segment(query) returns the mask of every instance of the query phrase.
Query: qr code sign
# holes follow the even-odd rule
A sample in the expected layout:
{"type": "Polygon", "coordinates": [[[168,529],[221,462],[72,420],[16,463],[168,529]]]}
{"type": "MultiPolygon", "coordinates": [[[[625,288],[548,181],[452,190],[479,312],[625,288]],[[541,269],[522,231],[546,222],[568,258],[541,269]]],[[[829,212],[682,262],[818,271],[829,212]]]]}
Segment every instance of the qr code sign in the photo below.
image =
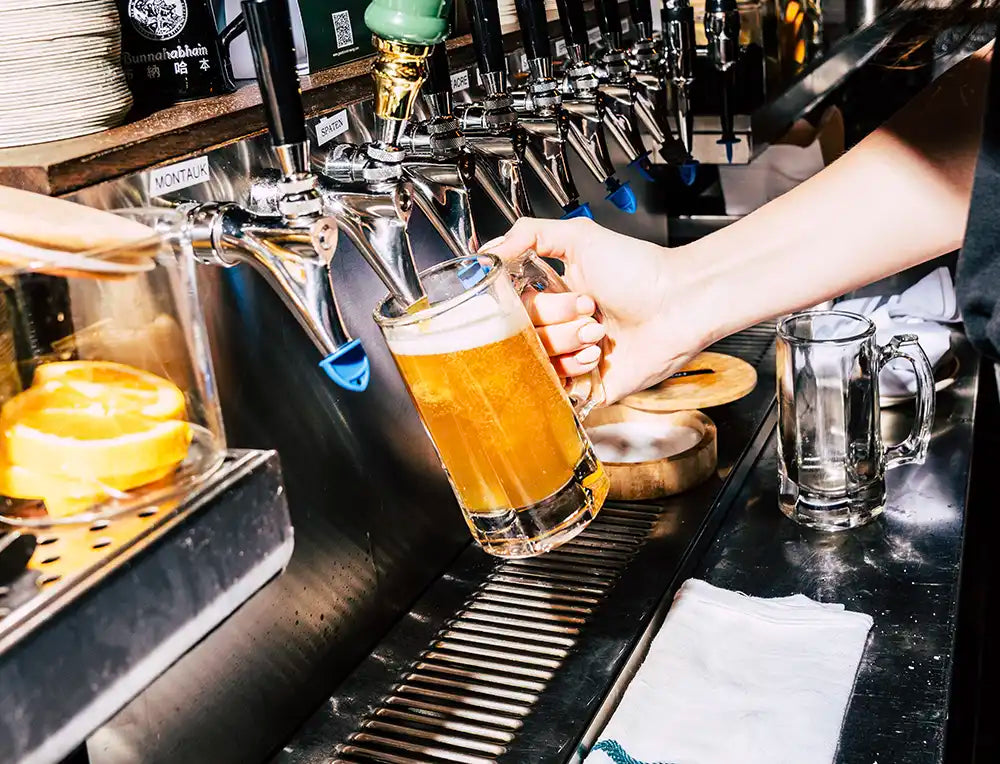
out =
{"type": "Polygon", "coordinates": [[[338,50],[354,45],[354,36],[349,11],[343,10],[332,13],[336,45],[338,50]]]}

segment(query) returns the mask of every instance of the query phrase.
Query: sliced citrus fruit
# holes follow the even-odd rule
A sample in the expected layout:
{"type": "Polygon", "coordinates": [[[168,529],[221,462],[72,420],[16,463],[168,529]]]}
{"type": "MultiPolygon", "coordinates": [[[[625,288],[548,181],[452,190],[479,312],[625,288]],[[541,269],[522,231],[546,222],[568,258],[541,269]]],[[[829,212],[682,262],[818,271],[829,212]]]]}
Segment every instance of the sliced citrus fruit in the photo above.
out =
{"type": "Polygon", "coordinates": [[[157,419],[179,419],[184,417],[185,409],[184,394],[175,384],[164,378],[136,367],[118,363],[102,361],[67,361],[43,364],[36,369],[32,387],[44,387],[50,383],[59,382],[84,396],[103,402],[109,409],[133,412],[157,419]]]}
{"type": "Polygon", "coordinates": [[[45,475],[93,481],[98,476],[103,480],[146,472],[179,464],[186,456],[192,437],[190,424],[179,420],[160,421],[136,414],[122,413],[95,414],[86,410],[43,408],[26,408],[4,422],[3,443],[6,457],[10,464],[45,475]]]}
{"type": "Polygon", "coordinates": [[[175,465],[167,465],[132,475],[117,476],[92,480],[76,480],[33,471],[0,459],[0,494],[12,498],[44,501],[49,515],[57,517],[64,517],[87,509],[91,506],[112,496],[115,491],[128,491],[161,480],[175,470],[175,465]]]}

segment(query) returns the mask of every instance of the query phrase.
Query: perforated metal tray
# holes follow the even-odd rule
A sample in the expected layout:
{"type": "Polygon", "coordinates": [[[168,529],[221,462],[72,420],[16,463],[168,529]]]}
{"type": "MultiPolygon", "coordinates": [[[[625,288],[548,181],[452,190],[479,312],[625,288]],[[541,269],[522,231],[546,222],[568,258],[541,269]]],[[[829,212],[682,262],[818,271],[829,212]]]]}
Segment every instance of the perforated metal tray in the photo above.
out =
{"type": "Polygon", "coordinates": [[[54,527],[38,531],[38,545],[26,571],[9,586],[0,587],[0,682],[4,699],[0,715],[0,760],[8,764],[57,761],[70,753],[96,729],[283,568],[290,558],[294,540],[277,458],[273,452],[231,452],[218,472],[183,500],[138,510],[87,525],[54,527]]]}

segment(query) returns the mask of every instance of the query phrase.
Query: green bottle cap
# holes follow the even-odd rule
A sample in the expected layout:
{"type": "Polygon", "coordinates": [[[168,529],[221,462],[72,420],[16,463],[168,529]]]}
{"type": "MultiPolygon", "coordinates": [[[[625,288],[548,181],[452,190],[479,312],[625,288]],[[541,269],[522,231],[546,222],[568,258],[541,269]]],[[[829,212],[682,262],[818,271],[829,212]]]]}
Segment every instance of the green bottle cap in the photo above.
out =
{"type": "Polygon", "coordinates": [[[452,0],[373,0],[366,10],[365,17],[366,25],[373,34],[385,40],[425,46],[434,45],[446,39],[449,29],[448,16],[452,0]]]}

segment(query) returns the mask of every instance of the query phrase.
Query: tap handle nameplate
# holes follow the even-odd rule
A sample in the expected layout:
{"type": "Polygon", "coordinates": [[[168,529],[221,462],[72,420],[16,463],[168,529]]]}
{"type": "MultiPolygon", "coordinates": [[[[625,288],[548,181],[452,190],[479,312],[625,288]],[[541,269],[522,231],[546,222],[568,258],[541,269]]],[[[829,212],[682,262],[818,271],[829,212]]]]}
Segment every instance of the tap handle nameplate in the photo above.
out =
{"type": "Polygon", "coordinates": [[[544,0],[515,0],[516,11],[528,59],[551,59],[551,47],[544,4],[544,0]]]}
{"type": "Polygon", "coordinates": [[[497,0],[468,0],[468,11],[472,25],[472,35],[481,76],[493,72],[506,72],[499,9],[497,0]]]}
{"type": "Polygon", "coordinates": [[[241,0],[246,21],[255,68],[273,145],[280,146],[306,143],[307,137],[299,80],[296,71],[296,60],[290,15],[286,0],[241,0]]]}
{"type": "MultiPolygon", "coordinates": [[[[598,18],[599,27],[603,37],[616,49],[622,49],[622,26],[619,8],[617,0],[596,0],[595,4],[598,18]]],[[[582,3],[582,0],[576,1],[582,3]]]]}
{"type": "Polygon", "coordinates": [[[451,93],[450,64],[445,42],[441,42],[434,46],[427,60],[427,76],[420,90],[425,97],[441,93],[451,93]]]}
{"type": "Polygon", "coordinates": [[[583,51],[585,58],[588,58],[587,53],[589,49],[588,29],[582,0],[556,0],[557,9],[562,32],[567,45],[576,45],[583,51]]]}
{"type": "Polygon", "coordinates": [[[649,0],[629,0],[629,11],[632,21],[636,25],[644,25],[647,33],[652,30],[652,6],[649,0]]]}

